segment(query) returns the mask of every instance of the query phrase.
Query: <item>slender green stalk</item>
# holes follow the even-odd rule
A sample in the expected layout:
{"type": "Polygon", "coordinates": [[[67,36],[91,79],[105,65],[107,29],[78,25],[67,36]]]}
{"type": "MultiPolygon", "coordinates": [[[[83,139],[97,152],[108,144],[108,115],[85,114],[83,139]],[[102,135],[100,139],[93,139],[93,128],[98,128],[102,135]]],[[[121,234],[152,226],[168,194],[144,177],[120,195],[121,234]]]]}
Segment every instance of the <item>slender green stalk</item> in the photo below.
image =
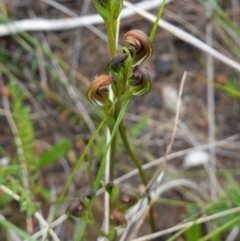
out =
{"type": "MultiPolygon", "coordinates": [[[[101,182],[102,177],[104,172],[104,168],[106,163],[106,157],[109,149],[111,145],[117,131],[120,123],[128,106],[130,100],[126,100],[128,101],[123,102],[122,107],[117,118],[114,126],[111,133],[111,137],[106,147],[105,153],[101,161],[101,165],[100,165],[96,179],[94,184],[93,191],[93,196],[95,196],[98,189],[99,189],[101,182]]],[[[82,237],[84,233],[86,227],[86,223],[83,219],[82,221],[79,228],[80,230],[78,233],[79,237],[82,237]]],[[[90,204],[90,208],[93,204],[93,199],[90,204]]],[[[80,239],[76,240],[74,241],[77,241],[82,240],[80,239]]]]}
{"type": "Polygon", "coordinates": [[[106,26],[108,38],[109,47],[111,56],[113,57],[117,52],[116,43],[116,20],[113,20],[113,22],[106,22],[106,26]]]}
{"type": "MultiPolygon", "coordinates": [[[[117,51],[117,46],[116,41],[117,35],[116,37],[117,31],[117,20],[112,20],[112,22],[106,22],[106,26],[108,34],[108,39],[109,43],[110,53],[112,57],[116,55],[117,51]]],[[[116,134],[111,141],[110,154],[110,180],[113,180],[114,178],[114,167],[115,159],[116,141],[116,134]]],[[[113,96],[113,102],[116,100],[117,96],[113,96]]],[[[113,130],[111,127],[110,130],[111,136],[113,131],[113,130]]],[[[114,109],[112,115],[114,116],[115,111],[114,109]]]]}
{"type": "MultiPolygon", "coordinates": [[[[114,136],[114,137],[111,143],[110,154],[110,179],[111,181],[114,180],[114,164],[115,156],[116,146],[117,136],[117,132],[114,136]]],[[[112,129],[110,132],[112,133],[112,129]]]]}
{"type": "Polygon", "coordinates": [[[141,178],[144,185],[148,184],[146,179],[145,174],[140,163],[138,159],[133,152],[130,146],[126,133],[126,129],[122,121],[120,124],[119,129],[122,141],[127,152],[130,157],[137,168],[139,172],[139,174],[141,178]]]}
{"type": "Polygon", "coordinates": [[[122,107],[119,113],[115,123],[112,131],[110,140],[106,148],[106,150],[101,162],[97,176],[95,181],[94,190],[93,188],[94,195],[95,195],[100,185],[101,179],[103,174],[106,161],[107,152],[117,131],[128,106],[130,99],[129,99],[124,102],[123,101],[122,107]]]}
{"type": "MultiPolygon", "coordinates": [[[[147,185],[147,180],[144,172],[142,168],[142,166],[132,150],[127,137],[126,133],[126,129],[123,123],[123,121],[121,121],[119,128],[120,133],[123,143],[128,154],[137,168],[142,181],[145,186],[147,185]]],[[[150,209],[150,225],[153,233],[155,231],[154,216],[154,212],[152,206],[150,209]]],[[[148,196],[148,202],[151,203],[151,198],[152,197],[148,196]]]]}
{"type": "Polygon", "coordinates": [[[80,225],[77,231],[76,237],[75,237],[74,241],[80,241],[82,239],[86,225],[86,222],[83,220],[82,220],[80,225]]]}
{"type": "Polygon", "coordinates": [[[216,229],[212,232],[208,234],[202,238],[197,241],[206,241],[214,237],[218,234],[219,234],[235,225],[235,224],[239,223],[240,220],[240,216],[237,216],[237,217],[233,219],[216,229]]]}
{"type": "Polygon", "coordinates": [[[154,38],[158,27],[158,23],[161,17],[165,4],[165,0],[163,0],[163,1],[160,8],[159,9],[156,20],[155,21],[153,26],[149,37],[152,42],[154,38]]]}

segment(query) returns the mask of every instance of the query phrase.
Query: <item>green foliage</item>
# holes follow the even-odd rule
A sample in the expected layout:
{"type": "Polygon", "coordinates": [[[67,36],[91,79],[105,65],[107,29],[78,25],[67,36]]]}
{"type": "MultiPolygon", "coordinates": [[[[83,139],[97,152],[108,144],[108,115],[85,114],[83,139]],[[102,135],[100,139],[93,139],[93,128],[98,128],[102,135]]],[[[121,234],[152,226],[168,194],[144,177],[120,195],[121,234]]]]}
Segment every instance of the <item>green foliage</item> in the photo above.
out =
{"type": "Polygon", "coordinates": [[[193,225],[189,228],[186,230],[185,235],[186,241],[191,241],[200,239],[202,236],[202,230],[200,225],[199,224],[195,224],[193,225]]]}
{"type": "Polygon", "coordinates": [[[57,143],[49,150],[40,155],[39,158],[37,166],[40,168],[44,167],[52,163],[58,159],[65,154],[69,149],[71,145],[71,142],[67,140],[68,141],[64,141],[57,143]]]}
{"type": "Polygon", "coordinates": [[[30,118],[30,110],[29,106],[24,106],[23,103],[25,99],[25,97],[23,93],[19,87],[18,88],[14,78],[10,79],[9,87],[9,91],[10,95],[12,98],[12,106],[11,104],[13,117],[17,130],[17,136],[19,137],[20,141],[19,143],[16,143],[18,150],[18,152],[19,160],[24,159],[25,162],[27,166],[30,170],[34,170],[36,167],[36,159],[33,153],[34,136],[33,127],[30,118]]]}
{"type": "MultiPolygon", "coordinates": [[[[227,187],[224,192],[223,195],[218,198],[217,202],[213,203],[213,204],[206,208],[206,212],[209,216],[210,215],[224,211],[228,210],[232,208],[239,207],[240,205],[240,191],[238,186],[234,179],[231,175],[227,175],[227,187]]],[[[217,219],[213,221],[212,222],[213,225],[222,225],[235,218],[240,215],[238,213],[237,214],[233,214],[217,219]]]]}
{"type": "Polygon", "coordinates": [[[37,202],[33,201],[34,199],[33,195],[31,191],[26,189],[22,189],[20,195],[20,201],[21,211],[22,211],[26,212],[27,216],[27,217],[31,217],[36,211],[38,208],[40,204],[37,202]]]}
{"type": "Polygon", "coordinates": [[[226,92],[230,97],[235,98],[239,98],[240,96],[240,87],[238,81],[234,78],[229,78],[225,85],[226,88],[225,89],[226,92]]]}
{"type": "MultiPolygon", "coordinates": [[[[17,188],[15,184],[16,183],[11,182],[10,180],[18,178],[21,176],[21,169],[20,165],[10,165],[6,166],[0,167],[0,184],[3,184],[8,183],[8,187],[14,192],[17,192],[17,188]]],[[[6,194],[2,193],[1,192],[0,199],[0,208],[3,208],[10,203],[13,199],[12,197],[6,194]]]]}
{"type": "MultiPolygon", "coordinates": [[[[49,198],[49,192],[42,187],[40,181],[34,182],[38,179],[41,168],[53,162],[65,154],[70,147],[71,143],[68,141],[58,143],[48,151],[39,156],[35,155],[33,151],[34,139],[34,134],[33,125],[30,118],[30,110],[29,106],[26,106],[26,99],[21,88],[18,87],[16,80],[12,77],[8,85],[9,91],[9,95],[11,98],[11,107],[14,124],[16,127],[15,131],[18,139],[16,139],[17,157],[10,159],[15,163],[4,167],[0,167],[0,173],[5,175],[1,175],[0,182],[8,187],[12,191],[20,196],[20,201],[21,211],[24,211],[29,218],[39,207],[39,202],[34,201],[36,195],[38,195],[45,199],[49,198]],[[23,184],[23,177],[29,182],[29,190],[23,184]],[[23,165],[26,165],[27,173],[23,173],[23,165]]],[[[0,205],[4,206],[13,199],[7,195],[3,195],[0,205]]]]}
{"type": "MultiPolygon", "coordinates": [[[[220,196],[218,197],[216,201],[206,206],[203,210],[203,212],[207,215],[211,215],[232,209],[240,206],[240,190],[238,185],[235,181],[233,177],[231,175],[227,175],[227,186],[224,190],[224,193],[220,196]]],[[[205,236],[200,239],[196,239],[201,241],[210,240],[218,241],[221,240],[222,236],[221,236],[223,232],[228,230],[234,226],[235,225],[240,225],[240,218],[239,213],[234,213],[212,220],[209,224],[211,228],[212,232],[210,232],[205,236]]],[[[195,207],[191,205],[187,205],[187,210],[189,215],[193,215],[194,214],[198,211],[197,207],[195,207]]],[[[190,236],[187,240],[191,240],[190,236]]]]}
{"type": "Polygon", "coordinates": [[[219,236],[217,236],[227,230],[231,229],[234,226],[239,223],[240,219],[240,215],[237,216],[233,219],[232,219],[229,221],[223,224],[219,227],[215,229],[212,229],[213,231],[209,233],[197,241],[205,241],[210,240],[210,239],[215,241],[215,240],[219,241],[217,240],[221,240],[223,239],[218,239],[219,236]]]}

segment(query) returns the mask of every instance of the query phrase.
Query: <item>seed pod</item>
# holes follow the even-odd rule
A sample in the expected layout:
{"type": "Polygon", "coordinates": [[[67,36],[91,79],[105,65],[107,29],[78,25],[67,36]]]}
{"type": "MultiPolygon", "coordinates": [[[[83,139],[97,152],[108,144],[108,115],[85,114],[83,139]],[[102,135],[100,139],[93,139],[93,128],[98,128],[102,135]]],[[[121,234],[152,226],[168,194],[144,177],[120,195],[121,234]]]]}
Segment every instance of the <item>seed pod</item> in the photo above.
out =
{"type": "Polygon", "coordinates": [[[138,96],[143,94],[149,90],[150,90],[151,86],[151,82],[150,75],[147,69],[147,68],[144,67],[140,65],[138,66],[137,66],[133,69],[133,73],[132,76],[129,81],[130,93],[131,91],[132,95],[136,95],[138,96]]]}
{"type": "Polygon", "coordinates": [[[132,193],[124,192],[126,193],[122,193],[120,197],[120,201],[122,205],[123,204],[126,208],[128,208],[134,205],[138,200],[137,195],[132,193]]]}
{"type": "Polygon", "coordinates": [[[134,29],[135,30],[131,30],[124,35],[125,40],[131,45],[128,48],[132,55],[133,61],[133,66],[139,65],[152,55],[153,51],[153,47],[151,42],[149,38],[144,32],[140,30],[134,29]]]}
{"type": "Polygon", "coordinates": [[[112,78],[110,76],[106,75],[99,75],[101,76],[96,76],[93,81],[90,85],[87,92],[87,97],[90,102],[96,105],[101,106],[107,105],[111,104],[111,101],[109,99],[109,88],[112,82],[112,78]]]}
{"type": "Polygon", "coordinates": [[[85,214],[86,208],[84,204],[81,200],[76,200],[72,202],[69,206],[66,212],[67,215],[72,216],[78,218],[82,217],[85,214]]]}
{"type": "Polygon", "coordinates": [[[112,225],[117,226],[126,226],[127,221],[126,220],[123,214],[124,213],[122,213],[118,210],[117,209],[113,209],[110,214],[110,221],[112,225]]]}

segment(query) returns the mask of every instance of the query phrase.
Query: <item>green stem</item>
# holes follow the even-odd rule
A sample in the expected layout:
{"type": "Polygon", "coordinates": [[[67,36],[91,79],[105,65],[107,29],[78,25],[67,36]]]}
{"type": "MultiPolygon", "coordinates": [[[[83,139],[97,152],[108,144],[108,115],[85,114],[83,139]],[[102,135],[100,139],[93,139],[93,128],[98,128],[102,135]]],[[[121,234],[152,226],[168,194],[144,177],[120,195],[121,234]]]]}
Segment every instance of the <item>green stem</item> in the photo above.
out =
{"type": "MultiPolygon", "coordinates": [[[[109,47],[110,49],[110,53],[112,57],[116,55],[117,52],[116,41],[117,20],[113,20],[110,22],[105,22],[106,27],[107,31],[109,47]]],[[[110,181],[112,181],[114,177],[114,167],[116,144],[116,134],[112,140],[110,150],[110,181]]],[[[110,130],[110,134],[112,135],[112,127],[110,130]]],[[[115,95],[114,98],[112,101],[115,101],[116,97],[115,95]]],[[[115,111],[113,111],[113,116],[115,115],[115,111]]]]}
{"type": "Polygon", "coordinates": [[[161,17],[165,4],[165,0],[163,0],[163,1],[160,8],[159,9],[157,16],[152,29],[150,35],[150,37],[149,37],[152,42],[155,36],[158,25],[158,23],[161,17]]]}
{"type": "Polygon", "coordinates": [[[139,161],[133,152],[131,148],[126,134],[126,130],[122,120],[122,122],[120,124],[119,129],[122,140],[125,148],[128,153],[128,154],[134,163],[137,168],[139,172],[139,174],[141,178],[144,185],[147,185],[147,181],[141,165],[139,161]]]}
{"type": "MultiPolygon", "coordinates": [[[[126,129],[123,123],[123,121],[122,120],[119,126],[119,129],[122,140],[126,150],[128,153],[128,154],[134,163],[138,170],[142,181],[145,186],[147,185],[147,180],[144,171],[143,172],[142,166],[132,150],[129,143],[126,133],[126,129]]],[[[154,216],[154,212],[152,206],[150,209],[150,224],[152,232],[155,232],[154,216]]],[[[151,200],[151,198],[149,195],[148,197],[148,201],[150,204],[151,200]]]]}
{"type": "Polygon", "coordinates": [[[75,238],[74,241],[80,241],[82,239],[87,223],[83,220],[81,220],[81,223],[79,227],[75,238]]]}
{"type": "Polygon", "coordinates": [[[116,55],[117,51],[116,44],[116,30],[117,22],[116,20],[112,20],[112,22],[105,22],[107,31],[109,47],[110,51],[110,53],[112,57],[116,55]]]}
{"type": "Polygon", "coordinates": [[[104,155],[101,161],[101,164],[99,168],[97,176],[95,180],[93,192],[95,197],[95,195],[100,185],[101,179],[103,174],[106,161],[107,152],[117,131],[128,106],[130,100],[127,100],[123,102],[122,107],[115,121],[115,123],[112,131],[110,140],[106,147],[106,150],[104,155]]]}
{"type": "MultiPolygon", "coordinates": [[[[114,137],[111,143],[110,154],[110,181],[113,181],[114,179],[114,166],[115,154],[116,148],[117,132],[114,136],[114,137]]],[[[110,132],[112,136],[112,129],[110,132]]]]}

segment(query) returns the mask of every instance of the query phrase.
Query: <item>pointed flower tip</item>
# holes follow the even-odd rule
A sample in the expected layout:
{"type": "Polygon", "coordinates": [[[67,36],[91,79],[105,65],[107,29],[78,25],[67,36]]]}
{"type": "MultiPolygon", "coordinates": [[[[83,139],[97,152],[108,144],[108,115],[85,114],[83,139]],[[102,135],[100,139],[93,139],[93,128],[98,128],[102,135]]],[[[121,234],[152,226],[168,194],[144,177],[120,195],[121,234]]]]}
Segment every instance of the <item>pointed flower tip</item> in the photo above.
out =
{"type": "Polygon", "coordinates": [[[124,53],[120,53],[116,55],[109,61],[109,68],[115,71],[116,71],[123,66],[124,61],[128,56],[128,55],[124,53]]]}
{"type": "Polygon", "coordinates": [[[112,78],[108,75],[98,75],[100,76],[96,76],[93,81],[90,85],[87,92],[87,97],[90,102],[98,106],[102,106],[106,105],[111,104],[111,102],[109,98],[109,88],[112,82],[112,78]]]}
{"type": "Polygon", "coordinates": [[[127,50],[129,52],[126,52],[120,53],[114,56],[110,61],[108,66],[112,77],[115,81],[120,82],[126,82],[126,80],[130,77],[131,73],[132,59],[129,51],[127,50]]]}
{"type": "Polygon", "coordinates": [[[153,51],[153,46],[148,36],[142,31],[137,29],[132,29],[134,30],[131,30],[124,35],[125,40],[130,44],[129,49],[132,54],[133,58],[133,66],[139,65],[152,55],[153,51]]]}

